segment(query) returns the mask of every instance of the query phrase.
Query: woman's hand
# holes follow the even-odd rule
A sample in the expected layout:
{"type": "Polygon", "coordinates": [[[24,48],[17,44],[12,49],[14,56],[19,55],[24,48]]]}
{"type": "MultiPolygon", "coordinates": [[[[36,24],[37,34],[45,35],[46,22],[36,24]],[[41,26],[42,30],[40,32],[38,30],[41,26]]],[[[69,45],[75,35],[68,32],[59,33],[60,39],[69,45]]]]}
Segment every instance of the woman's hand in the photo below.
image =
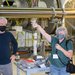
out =
{"type": "Polygon", "coordinates": [[[57,50],[63,50],[63,48],[58,44],[55,45],[55,46],[57,50]]]}
{"type": "Polygon", "coordinates": [[[57,50],[59,50],[63,52],[65,56],[66,56],[71,59],[73,55],[73,50],[69,50],[69,51],[66,50],[58,44],[55,45],[55,46],[57,50]]]}
{"type": "Polygon", "coordinates": [[[37,19],[36,18],[32,18],[31,21],[32,26],[33,28],[37,28],[38,26],[37,22],[36,21],[37,19]]]}

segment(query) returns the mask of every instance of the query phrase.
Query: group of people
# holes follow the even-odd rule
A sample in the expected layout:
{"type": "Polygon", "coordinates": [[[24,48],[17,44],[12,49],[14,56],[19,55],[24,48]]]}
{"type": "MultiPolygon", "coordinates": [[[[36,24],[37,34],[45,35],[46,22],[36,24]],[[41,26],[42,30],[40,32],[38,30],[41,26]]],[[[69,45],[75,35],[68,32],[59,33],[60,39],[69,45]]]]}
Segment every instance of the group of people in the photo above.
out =
{"type": "MultiPolygon", "coordinates": [[[[66,28],[61,26],[56,29],[56,35],[54,36],[50,35],[47,33],[46,32],[35,20],[32,20],[31,23],[33,28],[35,28],[47,39],[50,44],[52,48],[51,55],[49,59],[50,63],[50,75],[70,75],[70,73],[66,72],[66,65],[71,58],[72,58],[73,54],[73,45],[71,40],[69,40],[66,46],[67,37],[68,33],[66,28]],[[61,62],[60,60],[61,58],[61,62]]],[[[18,49],[18,45],[16,39],[14,37],[11,33],[6,31],[7,19],[4,17],[0,17],[0,72],[4,74],[2,75],[13,75],[12,72],[12,66],[11,62],[12,62],[14,61],[16,57],[15,55],[18,49]],[[13,51],[11,54],[10,43],[10,42],[12,43],[13,51]]]]}

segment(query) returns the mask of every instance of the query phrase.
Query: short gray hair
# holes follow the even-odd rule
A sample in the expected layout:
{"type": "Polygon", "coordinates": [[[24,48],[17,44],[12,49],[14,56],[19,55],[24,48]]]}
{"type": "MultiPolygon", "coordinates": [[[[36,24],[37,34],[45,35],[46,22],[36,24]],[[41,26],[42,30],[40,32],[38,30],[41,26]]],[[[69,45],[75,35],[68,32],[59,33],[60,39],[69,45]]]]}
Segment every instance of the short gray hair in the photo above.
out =
{"type": "Polygon", "coordinates": [[[0,19],[7,19],[4,17],[0,17],[0,19]]]}
{"type": "Polygon", "coordinates": [[[61,26],[57,28],[56,31],[56,35],[57,35],[59,31],[63,30],[65,33],[66,38],[68,36],[68,32],[66,27],[61,26]]]}
{"type": "Polygon", "coordinates": [[[7,23],[7,19],[4,17],[0,17],[0,21],[1,20],[3,19],[6,25],[7,23]]]}

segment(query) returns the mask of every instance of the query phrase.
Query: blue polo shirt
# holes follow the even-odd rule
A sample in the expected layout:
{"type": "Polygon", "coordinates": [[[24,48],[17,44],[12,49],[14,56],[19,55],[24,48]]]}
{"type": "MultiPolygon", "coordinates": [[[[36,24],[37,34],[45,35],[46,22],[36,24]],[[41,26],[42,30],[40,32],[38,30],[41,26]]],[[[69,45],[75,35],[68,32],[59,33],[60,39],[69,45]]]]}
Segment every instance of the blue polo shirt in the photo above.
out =
{"type": "Polygon", "coordinates": [[[18,48],[16,40],[12,34],[13,33],[7,32],[3,33],[0,33],[0,65],[2,65],[7,64],[11,62],[10,58],[11,54],[10,43],[12,43],[13,53],[14,55],[16,53],[18,48]]]}
{"type": "MultiPolygon", "coordinates": [[[[51,38],[52,38],[52,40],[50,44],[51,44],[51,47],[52,47],[51,55],[49,59],[51,64],[57,67],[63,67],[66,66],[67,63],[68,63],[69,60],[71,60],[63,54],[63,52],[61,52],[60,50],[57,50],[58,56],[60,57],[60,59],[58,58],[58,59],[55,59],[53,58],[53,54],[56,54],[56,49],[55,46],[58,43],[58,40],[57,37],[52,36],[51,38]],[[64,64],[61,63],[60,59],[61,59],[64,64]],[[65,64],[65,65],[64,65],[65,64]]],[[[61,43],[58,44],[66,50],[68,51],[68,50],[73,50],[73,45],[72,45],[72,41],[70,40],[67,42],[67,40],[65,39],[61,43]],[[67,42],[67,45],[66,42],[67,42]]]]}

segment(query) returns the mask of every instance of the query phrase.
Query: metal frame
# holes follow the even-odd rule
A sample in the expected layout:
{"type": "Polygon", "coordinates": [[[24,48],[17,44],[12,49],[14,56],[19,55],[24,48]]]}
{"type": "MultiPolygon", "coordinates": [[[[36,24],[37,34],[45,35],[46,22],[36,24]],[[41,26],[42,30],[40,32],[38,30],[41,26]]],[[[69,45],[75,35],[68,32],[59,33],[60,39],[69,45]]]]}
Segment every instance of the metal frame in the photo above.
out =
{"type": "Polygon", "coordinates": [[[6,8],[2,7],[4,8],[0,8],[0,16],[3,16],[7,18],[34,18],[32,17],[36,18],[34,17],[39,18],[48,18],[53,17],[51,16],[56,14],[56,17],[62,17],[63,14],[65,18],[75,18],[75,9],[71,9],[70,7],[70,9],[68,8],[64,9],[64,13],[61,8],[55,9],[55,11],[53,14],[53,9],[51,8],[15,8],[9,7],[11,8],[6,8]]]}

